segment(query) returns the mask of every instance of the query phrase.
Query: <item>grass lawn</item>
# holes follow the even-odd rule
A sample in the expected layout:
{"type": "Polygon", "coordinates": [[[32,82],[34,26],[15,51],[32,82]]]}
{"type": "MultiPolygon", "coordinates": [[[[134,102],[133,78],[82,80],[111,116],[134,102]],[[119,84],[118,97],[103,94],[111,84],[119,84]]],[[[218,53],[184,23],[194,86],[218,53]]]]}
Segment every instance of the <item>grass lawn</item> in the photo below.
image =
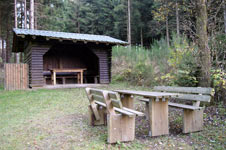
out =
{"type": "MultiPolygon", "coordinates": [[[[4,91],[0,88],[0,150],[20,150],[27,149],[31,150],[36,149],[54,150],[63,149],[69,150],[78,149],[138,149],[226,149],[226,132],[225,107],[221,105],[207,107],[204,116],[204,131],[190,134],[181,134],[182,122],[181,112],[170,108],[170,134],[171,135],[151,138],[146,136],[148,133],[147,122],[144,117],[137,117],[136,122],[136,140],[128,143],[119,143],[112,145],[106,143],[107,135],[107,130],[105,126],[95,127],[88,126],[87,111],[88,101],[84,89],[79,89],[39,90],[17,91],[4,91]]],[[[126,84],[112,84],[105,88],[110,89],[131,89],[148,90],[147,88],[130,86],[126,84]]],[[[143,104],[137,102],[136,106],[138,110],[144,110],[143,104]]]]}

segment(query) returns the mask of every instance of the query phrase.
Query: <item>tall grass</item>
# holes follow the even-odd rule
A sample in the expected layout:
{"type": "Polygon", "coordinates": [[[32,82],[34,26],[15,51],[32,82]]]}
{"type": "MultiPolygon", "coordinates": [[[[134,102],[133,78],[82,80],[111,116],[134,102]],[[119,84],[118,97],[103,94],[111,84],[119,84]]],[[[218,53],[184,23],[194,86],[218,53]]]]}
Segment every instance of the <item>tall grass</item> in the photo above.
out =
{"type": "Polygon", "coordinates": [[[196,86],[197,83],[196,72],[195,53],[195,49],[193,45],[188,42],[187,38],[183,37],[178,38],[174,33],[169,48],[166,41],[164,38],[163,38],[158,41],[154,41],[150,48],[147,48],[135,46],[131,48],[131,50],[127,47],[114,47],[113,52],[113,81],[127,81],[133,83],[137,85],[151,86],[164,84],[165,85],[193,86],[196,86]]]}
{"type": "Polygon", "coordinates": [[[130,49],[127,47],[117,46],[113,48],[113,81],[121,80],[123,81],[127,81],[140,85],[151,85],[155,84],[154,80],[153,78],[158,74],[164,73],[167,68],[168,68],[167,61],[169,57],[170,51],[167,47],[167,43],[164,39],[160,39],[162,40],[156,41],[153,44],[150,48],[146,48],[138,46],[135,46],[130,49]]]}

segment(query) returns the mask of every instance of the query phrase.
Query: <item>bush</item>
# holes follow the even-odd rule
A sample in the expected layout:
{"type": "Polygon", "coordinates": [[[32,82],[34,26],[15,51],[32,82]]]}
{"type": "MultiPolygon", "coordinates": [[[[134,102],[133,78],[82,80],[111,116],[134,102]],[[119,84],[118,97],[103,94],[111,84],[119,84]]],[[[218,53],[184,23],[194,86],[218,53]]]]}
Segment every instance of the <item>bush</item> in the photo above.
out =
{"type": "Polygon", "coordinates": [[[212,81],[212,85],[215,89],[215,100],[218,101],[224,101],[222,102],[226,103],[226,72],[220,69],[214,69],[213,68],[211,77],[212,81]]]}

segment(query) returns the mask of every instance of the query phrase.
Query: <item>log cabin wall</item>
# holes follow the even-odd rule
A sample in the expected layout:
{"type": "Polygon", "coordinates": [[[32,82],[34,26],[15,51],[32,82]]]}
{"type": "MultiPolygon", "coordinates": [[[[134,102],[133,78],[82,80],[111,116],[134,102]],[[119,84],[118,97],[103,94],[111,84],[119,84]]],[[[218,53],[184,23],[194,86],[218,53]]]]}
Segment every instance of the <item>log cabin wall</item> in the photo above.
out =
{"type": "Polygon", "coordinates": [[[98,56],[99,60],[99,69],[100,83],[103,84],[109,84],[111,80],[111,55],[112,51],[109,49],[105,50],[101,49],[93,49],[93,52],[98,56]]]}
{"type": "Polygon", "coordinates": [[[27,63],[29,67],[29,86],[32,87],[40,87],[44,86],[43,68],[43,56],[49,49],[49,47],[43,47],[35,46],[31,46],[26,50],[25,57],[25,63],[27,63]]]}

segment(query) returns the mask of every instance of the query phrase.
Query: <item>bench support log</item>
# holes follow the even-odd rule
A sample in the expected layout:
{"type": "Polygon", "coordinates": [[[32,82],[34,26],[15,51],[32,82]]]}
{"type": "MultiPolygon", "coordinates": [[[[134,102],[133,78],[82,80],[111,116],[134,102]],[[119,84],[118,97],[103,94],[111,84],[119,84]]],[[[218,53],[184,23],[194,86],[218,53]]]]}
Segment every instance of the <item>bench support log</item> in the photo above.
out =
{"type": "Polygon", "coordinates": [[[97,110],[99,114],[100,118],[99,120],[96,120],[95,116],[90,105],[88,107],[88,117],[89,125],[93,126],[106,125],[106,108],[98,106],[96,107],[98,107],[97,110]]]}
{"type": "Polygon", "coordinates": [[[124,108],[125,107],[130,109],[134,109],[134,99],[130,96],[132,95],[125,95],[127,94],[123,95],[123,97],[121,101],[124,108]]]}
{"type": "Polygon", "coordinates": [[[124,115],[120,114],[117,114],[113,115],[108,115],[107,119],[108,133],[108,143],[116,143],[117,141],[122,142],[133,141],[135,137],[135,116],[131,117],[124,115]]]}
{"type": "Polygon", "coordinates": [[[149,130],[149,136],[154,136],[165,135],[169,134],[168,111],[168,99],[167,99],[164,101],[161,100],[157,102],[153,99],[149,102],[149,119],[150,123],[149,123],[151,126],[149,130]]]}
{"type": "Polygon", "coordinates": [[[183,114],[183,133],[187,133],[192,132],[201,131],[203,128],[203,109],[199,110],[194,110],[184,109],[183,114]]]}

